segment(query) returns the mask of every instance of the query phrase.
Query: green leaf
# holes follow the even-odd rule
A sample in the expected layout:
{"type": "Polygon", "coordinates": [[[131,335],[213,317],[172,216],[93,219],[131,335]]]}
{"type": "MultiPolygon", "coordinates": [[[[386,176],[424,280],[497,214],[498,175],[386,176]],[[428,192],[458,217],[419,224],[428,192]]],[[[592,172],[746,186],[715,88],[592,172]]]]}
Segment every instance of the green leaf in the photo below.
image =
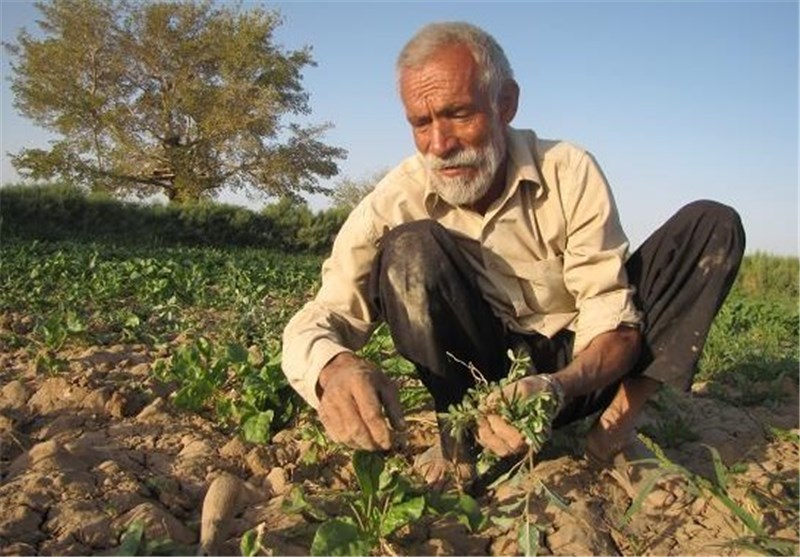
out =
{"type": "Polygon", "coordinates": [[[472,532],[476,532],[482,528],[486,522],[486,517],[482,512],[480,506],[474,498],[465,493],[460,493],[450,513],[454,515],[457,521],[465,526],[472,532]]]}
{"type": "Polygon", "coordinates": [[[425,508],[425,500],[424,496],[419,496],[405,502],[397,504],[391,506],[381,522],[380,527],[380,535],[384,537],[388,536],[395,531],[405,525],[420,518],[425,508]]]}
{"type": "Polygon", "coordinates": [[[359,485],[365,498],[375,495],[378,491],[380,483],[380,476],[384,466],[384,462],[383,458],[380,454],[366,451],[358,450],[353,454],[353,465],[359,485]]]}
{"type": "Polygon", "coordinates": [[[245,532],[242,537],[240,543],[240,552],[243,557],[251,557],[255,555],[258,550],[257,537],[258,535],[255,529],[250,529],[245,532]]]}
{"type": "Polygon", "coordinates": [[[539,532],[536,525],[526,520],[521,525],[518,534],[518,542],[521,554],[526,557],[533,557],[537,555],[539,550],[539,532]]]}
{"type": "Polygon", "coordinates": [[[322,510],[309,503],[301,487],[296,485],[291,488],[289,493],[282,503],[281,508],[285,513],[301,513],[308,518],[322,522],[329,519],[329,516],[322,510]]]}
{"type": "Polygon", "coordinates": [[[136,556],[142,543],[144,531],[144,526],[143,522],[139,520],[135,520],[129,524],[122,536],[120,546],[117,551],[117,555],[128,557],[136,556]]]}
{"type": "Polygon", "coordinates": [[[248,351],[241,344],[237,343],[229,343],[226,348],[226,356],[229,361],[234,364],[245,363],[248,361],[249,355],[248,351]]]}
{"type": "Polygon", "coordinates": [[[728,472],[726,467],[722,461],[720,454],[715,447],[709,445],[705,445],[711,454],[718,487],[727,493],[728,485],[728,472]]]}
{"type": "Polygon", "coordinates": [[[316,532],[310,550],[311,555],[318,556],[324,555],[337,556],[352,556],[369,554],[374,544],[364,537],[357,527],[351,522],[344,519],[333,519],[321,525],[316,532]]]}
{"type": "Polygon", "coordinates": [[[242,431],[244,438],[248,441],[256,443],[267,443],[271,437],[271,427],[274,416],[274,412],[271,410],[257,412],[257,413],[247,418],[242,425],[242,431]]]}

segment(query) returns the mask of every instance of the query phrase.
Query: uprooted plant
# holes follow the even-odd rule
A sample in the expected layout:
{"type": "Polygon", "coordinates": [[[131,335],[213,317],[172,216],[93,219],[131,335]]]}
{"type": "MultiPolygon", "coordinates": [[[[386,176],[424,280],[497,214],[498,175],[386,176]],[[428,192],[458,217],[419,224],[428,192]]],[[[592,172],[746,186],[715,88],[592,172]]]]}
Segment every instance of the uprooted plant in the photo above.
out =
{"type": "MultiPolygon", "coordinates": [[[[474,379],[474,385],[459,404],[450,406],[447,413],[441,416],[458,442],[463,442],[466,436],[474,433],[480,417],[492,414],[502,417],[523,435],[527,445],[525,456],[494,484],[506,480],[525,467],[528,472],[533,471],[535,457],[549,436],[552,422],[558,409],[558,402],[554,394],[548,391],[536,392],[529,396],[521,396],[516,389],[510,386],[527,375],[532,366],[528,354],[516,354],[509,349],[508,354],[511,364],[508,376],[495,383],[488,382],[483,374],[473,364],[462,362],[450,354],[451,358],[467,367],[474,379]]],[[[531,490],[528,490],[523,501],[503,508],[504,514],[521,514],[516,518],[506,517],[509,521],[518,525],[517,541],[524,556],[537,554],[540,529],[530,511],[531,490]]],[[[557,495],[551,492],[541,481],[537,481],[536,492],[545,494],[565,506],[557,495]]],[[[484,451],[481,456],[485,462],[491,463],[494,456],[484,451]]]]}

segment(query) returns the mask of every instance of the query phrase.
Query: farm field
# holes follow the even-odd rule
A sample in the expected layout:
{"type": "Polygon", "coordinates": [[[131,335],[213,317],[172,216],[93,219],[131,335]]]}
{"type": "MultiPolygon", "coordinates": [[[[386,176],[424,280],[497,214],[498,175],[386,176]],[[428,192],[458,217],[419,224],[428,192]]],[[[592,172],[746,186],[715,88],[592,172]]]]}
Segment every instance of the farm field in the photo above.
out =
{"type": "Polygon", "coordinates": [[[288,388],[279,367],[281,330],[290,317],[316,291],[321,257],[244,248],[123,247],[106,244],[4,241],[0,251],[0,555],[195,555],[202,541],[204,551],[216,554],[306,555],[345,552],[409,555],[799,555],[800,427],[798,420],[798,259],[748,255],[737,283],[712,331],[692,393],[663,392],[650,404],[641,430],[660,452],[661,467],[670,473],[671,491],[628,492],[607,473],[594,470],[581,456],[583,422],[554,433],[530,471],[502,478],[467,496],[426,493],[409,464],[433,442],[435,417],[409,365],[394,353],[389,337],[381,329],[363,352],[400,382],[411,429],[393,456],[358,453],[328,443],[312,411],[288,388]],[[202,519],[204,500],[211,485],[227,489],[219,523],[202,519]]]}

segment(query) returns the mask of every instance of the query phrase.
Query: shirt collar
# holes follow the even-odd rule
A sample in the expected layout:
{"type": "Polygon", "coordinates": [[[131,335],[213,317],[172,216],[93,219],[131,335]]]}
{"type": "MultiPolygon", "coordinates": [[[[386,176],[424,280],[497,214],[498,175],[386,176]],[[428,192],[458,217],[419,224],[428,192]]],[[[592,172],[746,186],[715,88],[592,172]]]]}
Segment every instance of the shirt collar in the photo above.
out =
{"type": "MultiPolygon", "coordinates": [[[[534,188],[534,197],[538,199],[543,193],[543,183],[533,154],[536,138],[534,132],[520,130],[507,126],[505,131],[507,148],[509,157],[506,172],[506,187],[500,198],[506,199],[516,191],[520,183],[525,182],[531,183],[534,188]]],[[[417,152],[420,165],[425,169],[424,205],[431,216],[439,203],[448,206],[446,202],[440,198],[431,185],[430,174],[426,167],[423,155],[417,152]]]]}

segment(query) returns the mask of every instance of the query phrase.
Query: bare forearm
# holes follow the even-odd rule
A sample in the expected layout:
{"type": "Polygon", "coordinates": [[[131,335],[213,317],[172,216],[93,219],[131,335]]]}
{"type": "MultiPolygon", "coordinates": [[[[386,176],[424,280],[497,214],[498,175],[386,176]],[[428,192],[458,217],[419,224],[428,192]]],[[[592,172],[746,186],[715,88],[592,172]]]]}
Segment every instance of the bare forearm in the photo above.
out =
{"type": "Polygon", "coordinates": [[[625,327],[620,328],[599,335],[567,366],[553,375],[561,384],[567,398],[588,394],[604,387],[622,378],[633,366],[639,357],[641,342],[641,334],[637,329],[625,327]]]}

